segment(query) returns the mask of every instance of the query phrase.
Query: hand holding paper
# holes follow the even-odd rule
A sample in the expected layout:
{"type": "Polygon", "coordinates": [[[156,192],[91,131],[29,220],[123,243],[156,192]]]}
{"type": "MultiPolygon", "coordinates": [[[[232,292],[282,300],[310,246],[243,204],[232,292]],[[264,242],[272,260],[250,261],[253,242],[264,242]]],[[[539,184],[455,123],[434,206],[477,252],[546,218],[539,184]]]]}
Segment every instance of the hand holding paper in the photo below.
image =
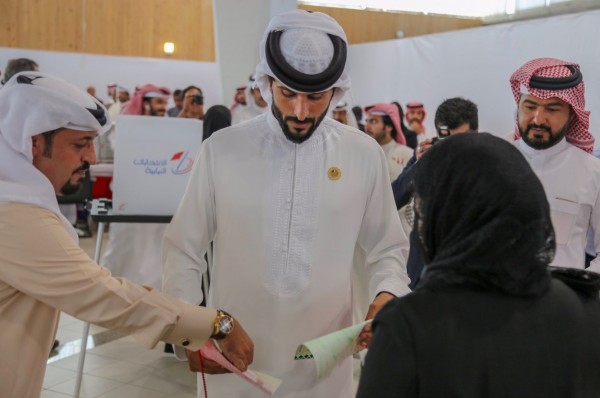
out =
{"type": "Polygon", "coordinates": [[[360,350],[358,343],[359,335],[365,326],[372,321],[369,320],[306,342],[298,347],[295,356],[295,360],[315,359],[318,379],[321,379],[327,376],[335,366],[351,355],[360,350]]]}
{"type": "MultiPolygon", "coordinates": [[[[375,316],[387,303],[395,298],[395,296],[387,292],[380,292],[369,306],[365,321],[366,320],[372,320],[375,316]]],[[[373,336],[372,331],[372,326],[369,322],[363,329],[358,338],[358,341],[361,348],[364,349],[368,348],[373,336]]]]}
{"type": "Polygon", "coordinates": [[[259,388],[268,394],[273,395],[281,383],[283,381],[276,378],[262,373],[250,370],[249,369],[244,372],[241,371],[225,358],[221,352],[217,349],[210,339],[200,351],[202,357],[215,362],[231,372],[236,374],[255,386],[259,388]]]}
{"type": "Polygon", "coordinates": [[[221,340],[219,340],[219,347],[227,359],[240,370],[245,371],[253,361],[254,355],[254,344],[250,337],[247,334],[241,324],[237,319],[234,319],[234,325],[231,333],[221,340]]]}

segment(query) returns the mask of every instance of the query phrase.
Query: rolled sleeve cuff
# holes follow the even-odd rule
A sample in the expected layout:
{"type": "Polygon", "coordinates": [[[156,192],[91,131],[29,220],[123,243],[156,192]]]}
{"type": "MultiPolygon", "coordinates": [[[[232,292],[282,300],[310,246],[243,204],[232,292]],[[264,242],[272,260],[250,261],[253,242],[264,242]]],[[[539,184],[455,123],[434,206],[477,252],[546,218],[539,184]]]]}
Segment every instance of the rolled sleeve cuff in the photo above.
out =
{"type": "Polygon", "coordinates": [[[379,283],[374,292],[371,298],[371,303],[377,295],[383,292],[387,292],[397,297],[400,297],[408,294],[412,291],[405,282],[399,283],[392,281],[386,280],[388,281],[383,281],[379,283]]]}
{"type": "Polygon", "coordinates": [[[185,348],[189,350],[196,351],[202,348],[213,332],[214,321],[217,315],[216,310],[189,304],[183,304],[182,312],[176,324],[171,331],[165,338],[165,342],[170,343],[185,348]]]}

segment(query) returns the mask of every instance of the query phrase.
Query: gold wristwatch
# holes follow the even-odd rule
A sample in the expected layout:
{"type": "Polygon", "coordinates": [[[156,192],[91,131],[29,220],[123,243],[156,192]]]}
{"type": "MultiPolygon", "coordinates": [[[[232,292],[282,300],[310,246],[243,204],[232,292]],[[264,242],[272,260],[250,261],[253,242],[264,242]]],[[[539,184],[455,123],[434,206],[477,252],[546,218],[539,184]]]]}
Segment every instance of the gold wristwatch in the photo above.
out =
{"type": "Polygon", "coordinates": [[[232,331],[234,327],[234,321],[232,317],[226,312],[222,310],[218,309],[217,311],[217,315],[214,321],[213,328],[213,333],[211,336],[211,338],[218,340],[222,339],[229,335],[232,331]]]}

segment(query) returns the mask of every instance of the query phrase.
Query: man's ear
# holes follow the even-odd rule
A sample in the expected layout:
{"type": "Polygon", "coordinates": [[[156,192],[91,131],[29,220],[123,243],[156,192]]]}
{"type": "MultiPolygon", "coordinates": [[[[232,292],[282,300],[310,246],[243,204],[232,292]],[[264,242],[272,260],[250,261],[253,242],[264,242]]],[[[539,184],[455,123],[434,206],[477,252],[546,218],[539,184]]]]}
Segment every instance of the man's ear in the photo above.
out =
{"type": "Polygon", "coordinates": [[[39,135],[32,136],[32,156],[34,157],[39,156],[44,152],[45,146],[45,141],[42,135],[38,134],[39,135]]]}
{"type": "Polygon", "coordinates": [[[569,124],[571,124],[572,123],[576,116],[576,115],[573,109],[571,108],[573,107],[569,107],[569,114],[570,112],[569,119],[569,124]]]}

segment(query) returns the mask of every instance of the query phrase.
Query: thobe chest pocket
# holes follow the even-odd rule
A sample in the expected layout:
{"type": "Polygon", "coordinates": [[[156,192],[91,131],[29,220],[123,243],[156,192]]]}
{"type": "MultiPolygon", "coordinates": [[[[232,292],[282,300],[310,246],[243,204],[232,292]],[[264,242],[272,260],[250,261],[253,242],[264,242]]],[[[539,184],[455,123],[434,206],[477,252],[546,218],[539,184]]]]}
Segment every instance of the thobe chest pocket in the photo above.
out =
{"type": "Polygon", "coordinates": [[[556,243],[562,245],[567,245],[570,241],[579,211],[580,207],[579,203],[558,197],[552,200],[551,204],[551,216],[552,222],[555,232],[556,243]]]}

